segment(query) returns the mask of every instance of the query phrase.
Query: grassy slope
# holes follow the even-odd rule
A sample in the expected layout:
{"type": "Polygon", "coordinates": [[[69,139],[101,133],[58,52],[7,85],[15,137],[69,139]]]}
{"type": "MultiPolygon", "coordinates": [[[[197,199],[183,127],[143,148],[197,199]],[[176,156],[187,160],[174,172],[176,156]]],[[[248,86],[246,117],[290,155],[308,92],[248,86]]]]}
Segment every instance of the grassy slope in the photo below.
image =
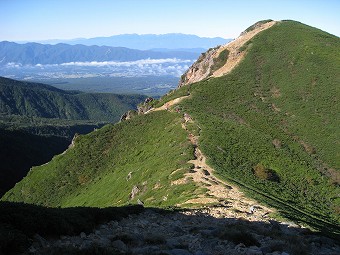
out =
{"type": "MultiPolygon", "coordinates": [[[[321,31],[296,22],[287,21],[278,24],[255,37],[248,45],[248,53],[244,61],[229,75],[191,85],[192,99],[182,102],[184,109],[191,113],[202,128],[200,144],[210,163],[222,177],[234,180],[255,190],[267,196],[273,197],[309,214],[320,218],[339,223],[340,200],[338,196],[340,190],[338,184],[334,183],[339,176],[339,144],[337,140],[339,136],[339,107],[336,97],[340,94],[337,86],[340,82],[340,57],[337,53],[340,49],[340,39],[321,31]],[[258,179],[253,173],[253,168],[259,163],[267,168],[275,171],[280,177],[280,183],[258,179]],[[275,138],[281,142],[280,148],[275,148],[272,143],[275,138]],[[333,175],[332,180],[320,172],[333,175]]],[[[293,209],[281,204],[277,205],[285,210],[293,209]]],[[[175,93],[182,94],[185,87],[175,93]]],[[[301,219],[303,215],[294,215],[301,219]]]]}
{"type": "Polygon", "coordinates": [[[187,133],[180,127],[181,119],[179,114],[164,112],[157,112],[149,115],[140,116],[128,121],[113,125],[108,125],[97,131],[77,138],[75,147],[69,150],[65,154],[57,156],[46,165],[34,168],[26,177],[4,196],[2,200],[21,201],[49,206],[94,206],[103,207],[115,205],[123,205],[131,202],[135,203],[137,198],[141,199],[146,205],[169,206],[182,201],[194,195],[195,185],[191,183],[170,188],[171,177],[169,173],[180,168],[189,169],[190,165],[185,163],[193,157],[193,149],[187,138],[187,133]],[[141,191],[133,201],[129,201],[129,195],[135,184],[141,191]],[[126,179],[130,171],[132,175],[131,180],[126,179]],[[167,196],[166,202],[163,197],[167,196]]]}

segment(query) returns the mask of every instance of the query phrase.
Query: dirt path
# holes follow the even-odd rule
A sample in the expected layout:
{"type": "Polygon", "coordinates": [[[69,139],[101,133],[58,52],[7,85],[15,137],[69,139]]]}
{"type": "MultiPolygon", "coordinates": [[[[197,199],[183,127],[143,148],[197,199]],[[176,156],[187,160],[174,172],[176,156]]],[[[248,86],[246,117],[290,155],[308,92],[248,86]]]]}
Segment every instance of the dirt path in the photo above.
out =
{"type": "MultiPolygon", "coordinates": [[[[195,198],[178,205],[179,206],[193,205],[204,206],[209,212],[211,216],[219,218],[229,217],[234,218],[244,218],[253,221],[264,220],[268,220],[267,215],[275,210],[261,205],[254,200],[248,198],[235,186],[225,182],[214,175],[214,171],[206,162],[206,157],[198,147],[199,136],[196,136],[189,131],[187,127],[188,123],[195,123],[189,114],[184,113],[183,116],[182,128],[188,132],[188,138],[195,147],[195,159],[188,162],[194,165],[194,167],[190,172],[185,174],[183,178],[172,182],[172,185],[178,185],[193,181],[197,183],[200,188],[206,188],[208,191],[195,198]]],[[[183,96],[170,101],[160,107],[151,109],[146,114],[156,111],[165,110],[170,110],[171,107],[179,103],[190,96],[183,96]]]]}
{"type": "Polygon", "coordinates": [[[163,105],[157,108],[153,108],[146,112],[145,114],[148,114],[155,111],[166,110],[168,110],[170,107],[179,103],[183,100],[191,96],[189,95],[187,96],[183,96],[169,101],[163,105]]]}
{"type": "Polygon", "coordinates": [[[171,184],[176,185],[186,183],[191,180],[197,183],[199,187],[203,187],[207,189],[207,192],[196,198],[187,201],[184,203],[178,205],[183,206],[191,204],[204,205],[214,204],[208,208],[209,214],[215,217],[227,217],[238,218],[242,217],[253,221],[262,219],[267,217],[268,214],[274,211],[274,210],[261,205],[254,200],[247,198],[238,188],[223,181],[214,175],[214,171],[206,162],[207,159],[198,147],[198,143],[199,137],[194,135],[187,130],[187,123],[194,123],[192,119],[188,114],[184,114],[184,123],[182,123],[182,128],[188,131],[188,139],[195,147],[195,159],[188,162],[194,165],[194,167],[190,172],[185,174],[184,178],[175,181],[171,184]]]}
{"type": "Polygon", "coordinates": [[[242,46],[256,35],[274,25],[277,21],[272,21],[267,23],[257,25],[253,30],[246,33],[241,34],[238,38],[226,44],[219,47],[213,48],[204,53],[187,71],[184,75],[179,87],[187,85],[193,83],[198,82],[209,77],[219,77],[227,74],[237,66],[245,56],[247,51],[239,51],[242,46]],[[221,52],[226,49],[230,52],[229,53],[226,62],[222,67],[216,70],[212,73],[215,63],[215,59],[219,58],[221,52]]]}
{"type": "MultiPolygon", "coordinates": [[[[183,178],[172,182],[172,185],[178,185],[193,181],[198,184],[199,187],[207,189],[207,192],[195,198],[178,205],[179,206],[192,205],[205,206],[212,217],[218,217],[245,218],[252,221],[255,221],[267,219],[267,215],[276,210],[260,205],[254,200],[247,198],[237,187],[223,181],[214,175],[214,171],[206,162],[206,157],[198,147],[199,136],[196,136],[189,131],[187,127],[187,123],[194,123],[195,124],[190,115],[184,112],[183,117],[182,128],[188,132],[188,138],[195,148],[195,159],[188,162],[194,165],[194,167],[190,172],[185,174],[183,178]]],[[[273,25],[276,22],[271,22],[265,24],[254,30],[240,37],[234,41],[226,45],[230,51],[232,56],[239,48],[245,42],[261,31],[273,25]]],[[[160,107],[150,109],[146,114],[156,111],[165,110],[170,110],[171,107],[179,103],[191,95],[177,98],[166,103],[160,107]]],[[[244,56],[235,54],[238,56],[232,58],[225,66],[221,68],[221,72],[216,74],[223,74],[232,70],[242,58],[244,56]]]]}

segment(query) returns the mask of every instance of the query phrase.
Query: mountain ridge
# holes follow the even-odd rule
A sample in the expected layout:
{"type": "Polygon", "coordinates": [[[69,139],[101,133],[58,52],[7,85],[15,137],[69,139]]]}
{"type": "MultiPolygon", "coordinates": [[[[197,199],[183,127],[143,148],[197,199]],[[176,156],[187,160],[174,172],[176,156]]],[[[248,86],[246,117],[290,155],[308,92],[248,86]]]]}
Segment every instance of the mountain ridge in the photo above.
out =
{"type": "Polygon", "coordinates": [[[95,46],[88,46],[79,44],[75,45],[70,45],[63,43],[53,45],[34,43],[19,44],[12,42],[2,41],[4,42],[0,42],[0,66],[13,65],[31,65],[60,64],[74,62],[90,62],[95,61],[99,62],[112,61],[124,62],[122,61],[133,61],[145,59],[171,59],[175,58],[180,59],[195,59],[199,53],[195,52],[175,51],[162,52],[158,52],[150,50],[146,51],[127,48],[125,47],[95,46]]]}
{"type": "Polygon", "coordinates": [[[207,49],[216,45],[227,43],[226,42],[231,39],[226,39],[219,37],[201,37],[196,35],[192,35],[179,33],[171,33],[167,34],[126,34],[116,35],[105,37],[83,38],[78,38],[66,40],[57,40],[36,41],[41,43],[56,44],[56,43],[81,44],[90,46],[93,45],[104,46],[125,47],[134,49],[145,50],[149,50],[153,48],[165,48],[169,49],[184,48],[203,48],[207,49]]]}

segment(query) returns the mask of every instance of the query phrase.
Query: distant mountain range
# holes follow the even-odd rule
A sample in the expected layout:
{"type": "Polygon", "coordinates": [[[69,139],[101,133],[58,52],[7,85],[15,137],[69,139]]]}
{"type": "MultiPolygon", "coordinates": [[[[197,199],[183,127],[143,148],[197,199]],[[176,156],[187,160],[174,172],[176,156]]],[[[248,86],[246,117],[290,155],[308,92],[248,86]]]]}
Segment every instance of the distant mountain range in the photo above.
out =
{"type": "Polygon", "coordinates": [[[121,47],[99,46],[70,45],[66,44],[46,45],[45,44],[33,43],[19,44],[12,42],[2,41],[4,42],[0,42],[0,67],[9,64],[34,65],[41,64],[59,64],[73,62],[88,62],[95,61],[99,62],[110,61],[115,61],[119,62],[126,61],[133,61],[145,59],[167,59],[171,58],[184,59],[196,59],[200,53],[187,51],[189,52],[181,51],[165,51],[163,48],[162,52],[137,50],[121,47]]]}
{"type": "Polygon", "coordinates": [[[206,49],[229,42],[232,39],[227,39],[219,37],[210,38],[206,37],[201,37],[194,35],[183,34],[177,33],[170,33],[168,34],[162,34],[158,35],[154,34],[145,34],[141,35],[137,34],[128,34],[116,35],[108,37],[98,37],[86,39],[87,38],[81,38],[66,40],[59,40],[61,39],[52,40],[38,41],[38,43],[48,44],[52,44],[65,43],[73,45],[79,44],[91,46],[92,45],[104,46],[121,47],[125,47],[133,49],[145,50],[149,50],[155,48],[178,49],[199,48],[206,49]]]}

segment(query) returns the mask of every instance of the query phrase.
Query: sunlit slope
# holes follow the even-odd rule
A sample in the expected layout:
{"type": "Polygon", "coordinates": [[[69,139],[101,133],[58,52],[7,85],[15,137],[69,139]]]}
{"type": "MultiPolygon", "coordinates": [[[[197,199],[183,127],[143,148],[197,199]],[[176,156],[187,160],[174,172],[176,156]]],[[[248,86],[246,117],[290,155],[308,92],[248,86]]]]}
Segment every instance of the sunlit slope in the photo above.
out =
{"type": "Polygon", "coordinates": [[[33,168],[25,179],[19,183],[4,196],[3,200],[16,201],[21,201],[49,206],[91,206],[102,207],[135,203],[138,198],[147,205],[164,206],[176,204],[194,196],[195,185],[191,183],[171,187],[171,182],[182,176],[179,172],[188,171],[190,165],[185,162],[193,158],[193,148],[187,138],[187,134],[181,127],[181,115],[174,113],[170,113],[162,111],[148,115],[140,116],[128,121],[113,125],[108,125],[99,130],[86,135],[76,138],[74,147],[69,149],[65,154],[57,156],[50,162],[42,166],[33,168]],[[131,192],[134,188],[136,194],[131,198],[131,192]],[[176,174],[169,175],[178,169],[182,169],[176,174]]]}
{"type": "Polygon", "coordinates": [[[244,185],[254,190],[253,194],[261,193],[287,205],[287,209],[300,209],[308,214],[339,222],[340,200],[339,154],[340,120],[339,111],[340,59],[340,38],[294,21],[283,21],[260,33],[240,49],[248,51],[245,58],[231,73],[220,78],[211,78],[179,89],[175,94],[181,95],[190,90],[191,98],[182,102],[182,107],[194,117],[202,129],[200,146],[208,157],[210,163],[220,175],[244,185]]]}

